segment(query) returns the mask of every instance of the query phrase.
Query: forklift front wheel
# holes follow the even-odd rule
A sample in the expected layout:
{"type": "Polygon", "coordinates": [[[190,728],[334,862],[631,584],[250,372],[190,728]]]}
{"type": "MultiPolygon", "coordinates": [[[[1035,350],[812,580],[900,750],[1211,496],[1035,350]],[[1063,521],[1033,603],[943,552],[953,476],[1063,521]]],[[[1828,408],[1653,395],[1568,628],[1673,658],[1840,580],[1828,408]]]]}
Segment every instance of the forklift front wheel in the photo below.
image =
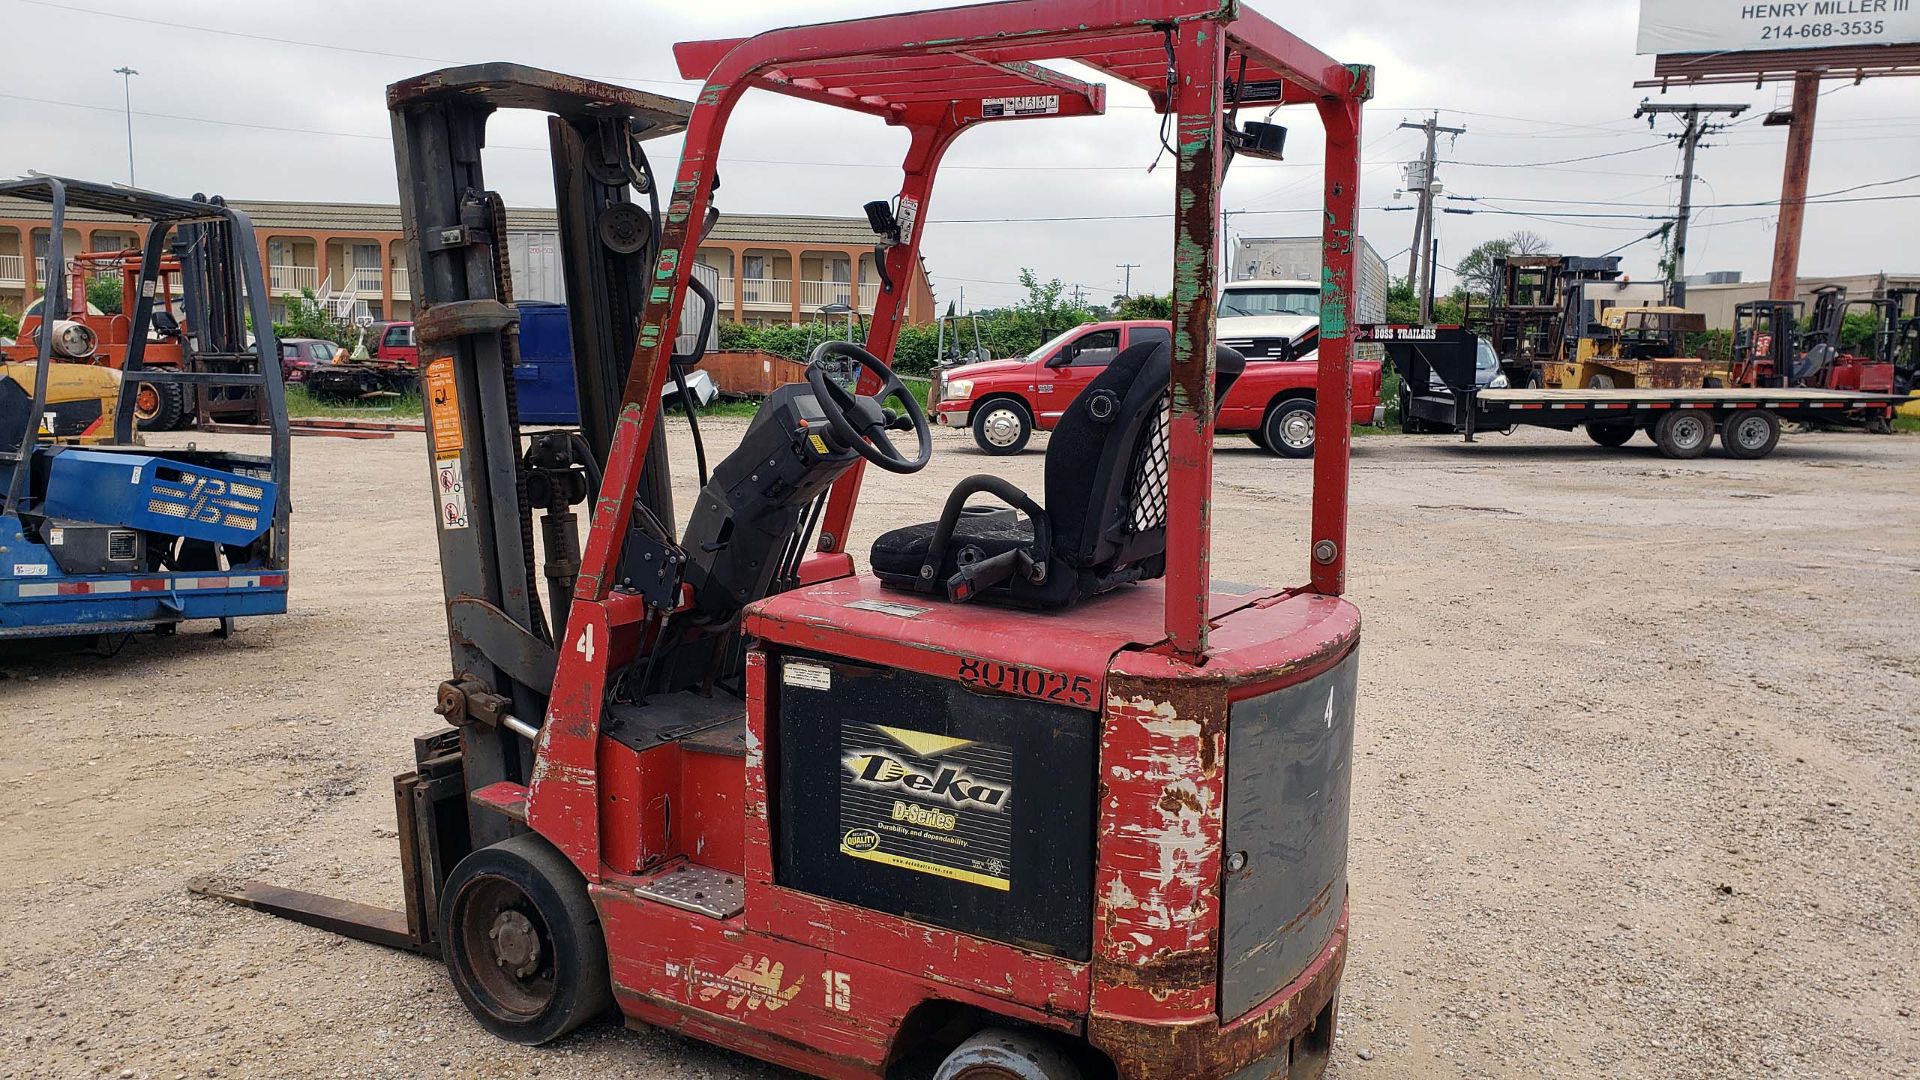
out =
{"type": "Polygon", "coordinates": [[[557,1039],[604,1013],[612,1003],[608,958],[601,926],[581,875],[547,841],[535,834],[523,834],[468,854],[455,868],[442,891],[439,936],[452,981],[464,1003],[485,1028],[504,1040],[536,1046],[557,1039]]]}
{"type": "Polygon", "coordinates": [[[1008,1028],[988,1028],[977,1033],[958,1046],[942,1063],[933,1080],[1083,1080],[1084,1074],[1056,1044],[1042,1036],[1008,1028]]]}

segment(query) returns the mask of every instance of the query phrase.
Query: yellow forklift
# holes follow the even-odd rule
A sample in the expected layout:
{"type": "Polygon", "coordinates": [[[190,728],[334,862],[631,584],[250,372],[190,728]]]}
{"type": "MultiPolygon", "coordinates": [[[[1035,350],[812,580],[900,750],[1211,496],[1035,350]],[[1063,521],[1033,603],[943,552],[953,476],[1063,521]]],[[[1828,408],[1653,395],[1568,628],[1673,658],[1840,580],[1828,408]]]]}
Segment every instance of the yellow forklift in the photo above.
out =
{"type": "Polygon", "coordinates": [[[1660,282],[1633,282],[1623,276],[1564,281],[1560,310],[1553,329],[1551,353],[1536,357],[1526,383],[1529,388],[1562,389],[1623,389],[1630,388],[1691,389],[1727,387],[1733,384],[1731,362],[1684,356],[1685,335],[1706,330],[1704,316],[1666,303],[1666,287],[1660,282]]]}

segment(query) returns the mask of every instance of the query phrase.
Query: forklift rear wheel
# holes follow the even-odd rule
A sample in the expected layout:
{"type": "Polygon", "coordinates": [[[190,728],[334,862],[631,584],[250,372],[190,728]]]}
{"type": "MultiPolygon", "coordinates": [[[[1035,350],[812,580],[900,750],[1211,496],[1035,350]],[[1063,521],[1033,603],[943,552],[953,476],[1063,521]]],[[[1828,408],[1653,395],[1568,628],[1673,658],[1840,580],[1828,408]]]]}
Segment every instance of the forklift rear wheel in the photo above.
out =
{"type": "Polygon", "coordinates": [[[182,386],[175,384],[157,384],[142,382],[137,385],[134,410],[138,428],[143,431],[172,431],[185,414],[182,386]]]}
{"type": "Polygon", "coordinates": [[[1313,455],[1315,439],[1316,409],[1314,401],[1306,398],[1295,398],[1283,401],[1273,407],[1269,412],[1263,426],[1267,449],[1279,456],[1294,458],[1307,458],[1313,455]]]}
{"type": "Polygon", "coordinates": [[[1610,390],[1615,388],[1615,379],[1609,374],[1595,374],[1588,380],[1588,388],[1595,390],[1610,390]]]}
{"type": "Polygon", "coordinates": [[[1041,1036],[1009,1028],[988,1028],[977,1033],[958,1046],[942,1063],[933,1080],[1083,1080],[1083,1073],[1055,1043],[1041,1036]]]}
{"type": "Polygon", "coordinates": [[[1585,430],[1590,439],[1601,446],[1615,448],[1625,445],[1634,435],[1638,429],[1632,422],[1625,423],[1589,423],[1585,425],[1585,430]]]}
{"type": "Polygon", "coordinates": [[[1780,424],[1777,416],[1763,408],[1736,411],[1723,425],[1721,436],[1723,448],[1730,457],[1747,460],[1765,457],[1774,450],[1780,435],[1780,424]]]}
{"type": "Polygon", "coordinates": [[[1030,415],[1020,403],[1009,399],[995,399],[982,406],[973,423],[973,432],[977,445],[989,455],[1002,456],[1017,454],[1025,448],[1031,437],[1033,427],[1030,415]]]}
{"type": "Polygon", "coordinates": [[[608,958],[601,926],[581,875],[555,848],[537,834],[523,834],[468,854],[455,868],[442,891],[439,937],[452,981],[469,1010],[494,1036],[534,1046],[555,1040],[606,1012],[612,1003],[608,958]]]}
{"type": "Polygon", "coordinates": [[[1664,414],[1655,426],[1653,434],[1656,443],[1665,456],[1675,459],[1693,459],[1703,455],[1712,441],[1714,430],[1713,422],[1705,413],[1688,410],[1679,410],[1664,414]]]}

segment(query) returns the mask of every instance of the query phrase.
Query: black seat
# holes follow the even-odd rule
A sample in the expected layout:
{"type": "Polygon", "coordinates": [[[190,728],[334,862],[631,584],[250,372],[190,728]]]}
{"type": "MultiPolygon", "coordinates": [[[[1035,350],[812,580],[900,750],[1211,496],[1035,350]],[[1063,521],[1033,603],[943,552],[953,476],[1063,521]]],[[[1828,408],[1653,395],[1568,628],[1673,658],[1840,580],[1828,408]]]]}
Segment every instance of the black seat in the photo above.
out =
{"type": "MultiPolygon", "coordinates": [[[[1121,351],[1069,406],[1054,429],[1046,454],[1044,509],[1018,488],[997,476],[979,474],[963,480],[948,497],[941,520],[889,531],[874,542],[870,562],[875,573],[887,586],[943,595],[956,602],[980,598],[1034,608],[1061,608],[1124,583],[1160,577],[1164,572],[1169,458],[1169,343],[1160,341],[1139,343],[1121,351]],[[992,495],[1013,510],[967,506],[976,494],[992,495]]],[[[1245,367],[1242,355],[1222,346],[1216,352],[1215,401],[1221,401],[1245,367]]]]}

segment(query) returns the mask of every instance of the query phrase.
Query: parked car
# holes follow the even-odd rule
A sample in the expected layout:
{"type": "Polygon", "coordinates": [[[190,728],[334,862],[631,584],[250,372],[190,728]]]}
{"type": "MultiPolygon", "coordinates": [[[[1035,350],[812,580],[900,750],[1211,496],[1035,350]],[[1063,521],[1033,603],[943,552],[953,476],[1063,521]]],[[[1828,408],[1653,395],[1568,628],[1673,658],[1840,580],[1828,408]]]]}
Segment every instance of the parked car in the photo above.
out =
{"type": "Polygon", "coordinates": [[[339,347],[334,342],[323,339],[309,338],[285,338],[280,341],[282,359],[283,379],[289,383],[304,383],[307,375],[313,368],[332,364],[339,347]]]}
{"type": "MultiPolygon", "coordinates": [[[[1034,430],[1052,430],[1071,402],[1121,349],[1146,341],[1170,340],[1171,323],[1154,321],[1115,321],[1081,325],[1059,335],[1024,357],[936,369],[929,393],[932,418],[947,427],[971,428],[976,442],[988,455],[1016,454],[1026,446],[1034,430]]],[[[1249,356],[1246,369],[1221,402],[1216,431],[1247,434],[1257,445],[1283,457],[1310,457],[1314,446],[1317,345],[1297,354],[1290,344],[1273,355],[1249,356]]],[[[1381,423],[1384,412],[1380,402],[1381,370],[1378,361],[1354,361],[1352,423],[1381,423]]]]}

